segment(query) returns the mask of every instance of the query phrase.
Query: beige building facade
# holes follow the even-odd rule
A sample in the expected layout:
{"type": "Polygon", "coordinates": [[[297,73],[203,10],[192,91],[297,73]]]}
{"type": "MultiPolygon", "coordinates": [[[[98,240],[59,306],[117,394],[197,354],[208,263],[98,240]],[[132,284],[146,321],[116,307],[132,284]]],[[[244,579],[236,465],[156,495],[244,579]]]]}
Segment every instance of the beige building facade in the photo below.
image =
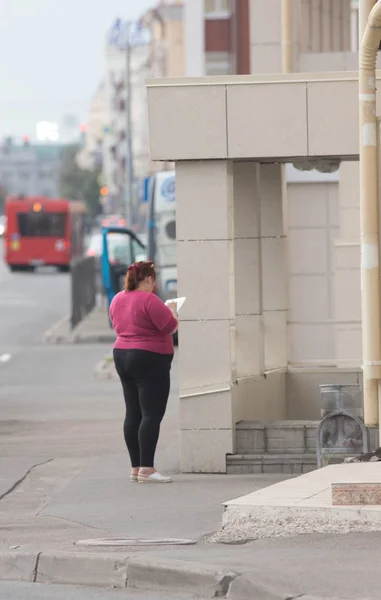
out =
{"type": "Polygon", "coordinates": [[[303,0],[294,2],[294,70],[300,74],[277,75],[281,69],[281,0],[272,0],[271,14],[266,0],[250,0],[252,70],[257,76],[152,82],[149,86],[149,113],[152,160],[176,160],[178,213],[177,217],[179,294],[189,297],[182,313],[180,361],[182,470],[194,472],[226,472],[226,456],[235,452],[236,424],[243,420],[316,419],[320,418],[319,383],[356,383],[361,381],[361,333],[358,144],[358,94],[357,69],[357,8],[348,0],[303,0]],[[286,178],[282,177],[282,163],[286,164],[286,178]]]}

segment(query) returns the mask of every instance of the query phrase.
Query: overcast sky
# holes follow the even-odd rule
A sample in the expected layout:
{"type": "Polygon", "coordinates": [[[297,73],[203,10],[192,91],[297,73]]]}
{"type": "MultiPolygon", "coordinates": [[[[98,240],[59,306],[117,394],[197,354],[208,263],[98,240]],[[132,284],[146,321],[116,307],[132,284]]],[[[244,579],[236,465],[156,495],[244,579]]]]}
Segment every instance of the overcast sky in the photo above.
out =
{"type": "Polygon", "coordinates": [[[34,137],[36,121],[44,120],[60,122],[63,116],[73,114],[81,121],[86,121],[89,102],[103,74],[105,36],[115,18],[136,19],[148,8],[155,4],[155,0],[0,0],[0,138],[9,135],[34,137]]]}

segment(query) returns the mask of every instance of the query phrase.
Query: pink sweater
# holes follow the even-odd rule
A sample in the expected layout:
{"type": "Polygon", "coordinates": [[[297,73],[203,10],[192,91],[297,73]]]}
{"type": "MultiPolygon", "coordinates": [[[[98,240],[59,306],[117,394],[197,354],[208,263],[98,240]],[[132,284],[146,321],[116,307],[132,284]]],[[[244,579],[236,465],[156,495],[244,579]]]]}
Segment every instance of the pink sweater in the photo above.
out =
{"type": "Polygon", "coordinates": [[[173,354],[174,350],[172,332],[176,329],[177,321],[170,310],[155,294],[136,290],[132,292],[120,292],[113,298],[110,308],[110,316],[113,327],[117,335],[117,339],[114,347],[118,349],[130,349],[143,350],[163,354],[173,354]]]}

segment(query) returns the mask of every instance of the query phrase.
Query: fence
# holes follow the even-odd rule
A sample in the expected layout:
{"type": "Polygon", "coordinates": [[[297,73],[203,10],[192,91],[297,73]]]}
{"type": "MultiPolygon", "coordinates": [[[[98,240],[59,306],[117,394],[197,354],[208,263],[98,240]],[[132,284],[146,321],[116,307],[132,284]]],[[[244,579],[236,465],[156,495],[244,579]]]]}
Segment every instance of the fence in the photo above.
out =
{"type": "Polygon", "coordinates": [[[96,306],[96,289],[97,285],[96,272],[96,266],[94,257],[83,257],[71,263],[71,328],[76,327],[86,315],[90,313],[96,306]]]}

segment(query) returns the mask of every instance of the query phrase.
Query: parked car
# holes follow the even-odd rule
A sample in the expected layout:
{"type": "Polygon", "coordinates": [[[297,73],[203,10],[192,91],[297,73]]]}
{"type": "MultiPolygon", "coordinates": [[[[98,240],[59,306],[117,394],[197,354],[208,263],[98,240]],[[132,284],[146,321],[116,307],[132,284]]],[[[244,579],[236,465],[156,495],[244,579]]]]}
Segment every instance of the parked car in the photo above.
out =
{"type": "MultiPolygon", "coordinates": [[[[108,251],[110,263],[116,265],[128,268],[131,258],[131,251],[129,245],[126,241],[126,236],[122,233],[113,233],[108,240],[108,251]]],[[[101,292],[103,288],[101,281],[101,264],[103,248],[103,237],[101,232],[95,232],[90,236],[88,246],[86,252],[86,256],[92,256],[96,259],[97,288],[98,292],[101,292]]]]}

